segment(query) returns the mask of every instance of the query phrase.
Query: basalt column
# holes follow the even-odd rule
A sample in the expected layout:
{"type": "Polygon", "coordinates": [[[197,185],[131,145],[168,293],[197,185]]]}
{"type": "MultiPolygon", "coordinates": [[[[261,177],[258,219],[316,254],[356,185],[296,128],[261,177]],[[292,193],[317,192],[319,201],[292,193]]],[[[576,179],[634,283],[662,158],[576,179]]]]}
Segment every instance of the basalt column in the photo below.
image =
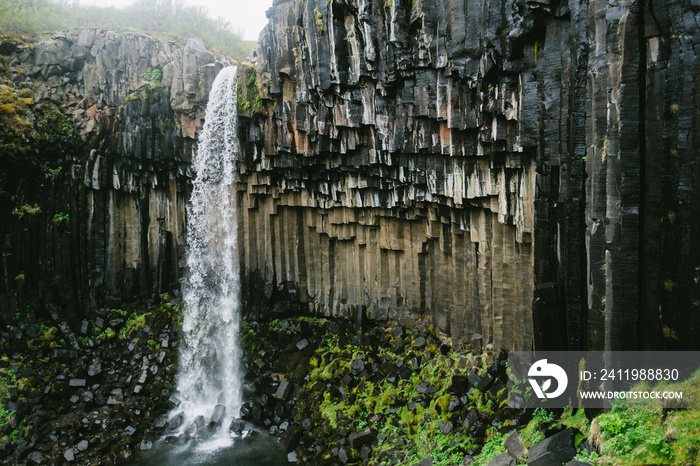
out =
{"type": "Polygon", "coordinates": [[[403,319],[423,316],[460,342],[525,349],[615,349],[693,347],[698,312],[698,248],[691,239],[697,230],[697,156],[692,149],[697,130],[694,117],[697,29],[695,9],[675,1],[630,2],[416,0],[302,1],[276,2],[257,49],[255,70],[248,70],[239,100],[244,151],[239,170],[241,269],[247,276],[248,288],[270,298],[279,290],[293,294],[314,313],[349,316],[364,304],[376,319],[403,319]]]}

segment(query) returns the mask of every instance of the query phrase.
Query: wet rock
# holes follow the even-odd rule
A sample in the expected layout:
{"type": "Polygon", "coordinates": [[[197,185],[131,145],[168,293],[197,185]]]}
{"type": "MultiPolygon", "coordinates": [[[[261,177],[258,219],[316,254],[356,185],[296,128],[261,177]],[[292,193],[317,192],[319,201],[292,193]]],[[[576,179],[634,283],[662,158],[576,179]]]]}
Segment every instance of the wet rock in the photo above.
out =
{"type": "Polygon", "coordinates": [[[357,358],[352,361],[351,366],[351,370],[353,375],[358,375],[365,369],[365,365],[363,360],[357,358]]]}
{"type": "Polygon", "coordinates": [[[87,371],[87,372],[90,377],[94,377],[102,372],[102,365],[100,361],[95,361],[89,365],[87,371]]]}
{"type": "Polygon", "coordinates": [[[70,379],[69,383],[69,387],[85,387],[87,383],[88,382],[84,379],[70,379]]]}
{"type": "Polygon", "coordinates": [[[421,459],[418,464],[418,466],[432,466],[434,462],[434,458],[433,456],[429,456],[421,459]]]}
{"type": "Polygon", "coordinates": [[[77,450],[81,452],[83,452],[87,450],[89,445],[88,441],[86,440],[81,440],[76,446],[77,450]]]}
{"type": "Polygon", "coordinates": [[[416,386],[416,392],[422,394],[431,394],[436,392],[436,388],[429,383],[427,382],[422,382],[416,386]]]}
{"type": "Polygon", "coordinates": [[[545,425],[547,429],[544,429],[544,432],[545,438],[549,438],[567,429],[566,425],[561,424],[558,424],[554,425],[545,425]]]}
{"type": "Polygon", "coordinates": [[[519,433],[514,431],[505,439],[504,445],[507,451],[512,455],[518,457],[526,455],[526,451],[520,440],[519,433]]]}
{"type": "Polygon", "coordinates": [[[558,433],[549,438],[537,443],[530,448],[528,458],[528,465],[539,466],[545,466],[555,464],[562,464],[567,462],[572,459],[577,454],[574,445],[576,430],[572,428],[566,428],[565,430],[558,433]]]}
{"type": "Polygon", "coordinates": [[[204,416],[200,415],[195,418],[193,422],[193,426],[198,430],[202,429],[205,425],[206,424],[206,420],[204,416]]]}
{"type": "Polygon", "coordinates": [[[170,431],[174,431],[178,429],[182,424],[184,420],[184,416],[183,414],[179,414],[175,416],[168,422],[168,428],[170,431]]]}
{"type": "Polygon", "coordinates": [[[494,457],[488,464],[488,466],[516,466],[516,458],[509,454],[499,454],[494,457]]]}
{"type": "Polygon", "coordinates": [[[152,449],[153,447],[153,442],[152,442],[148,440],[142,440],[140,444],[140,450],[143,451],[147,451],[152,449]]]}
{"type": "Polygon", "coordinates": [[[306,339],[302,339],[296,344],[296,348],[299,350],[302,350],[308,346],[308,342],[306,339]]]}
{"type": "Polygon", "coordinates": [[[453,426],[452,422],[445,422],[441,420],[440,420],[438,424],[438,427],[441,433],[445,434],[449,434],[452,430],[453,426]]]}
{"type": "Polygon", "coordinates": [[[74,451],[72,448],[70,448],[63,453],[63,459],[64,457],[65,461],[70,462],[74,461],[75,458],[74,451]]]}
{"type": "Polygon", "coordinates": [[[216,426],[220,425],[223,419],[223,416],[225,412],[225,406],[221,404],[217,404],[215,407],[214,412],[213,412],[209,421],[210,426],[216,426]]]}
{"type": "Polygon", "coordinates": [[[157,417],[153,424],[153,427],[157,429],[163,429],[168,423],[167,415],[164,415],[157,417]]]}
{"type": "Polygon", "coordinates": [[[303,431],[296,425],[291,426],[283,440],[282,444],[285,451],[290,452],[296,448],[302,436],[303,431]]]}
{"type": "Polygon", "coordinates": [[[346,464],[350,458],[345,448],[340,448],[338,451],[338,459],[344,464],[346,464]]]}
{"type": "Polygon", "coordinates": [[[421,336],[420,336],[413,340],[412,345],[416,347],[425,347],[426,343],[426,341],[425,337],[421,336]]]}
{"type": "Polygon", "coordinates": [[[286,380],[282,380],[279,384],[278,388],[274,395],[275,398],[282,400],[286,400],[289,395],[289,394],[291,387],[290,383],[286,380]]]}
{"type": "Polygon", "coordinates": [[[241,435],[245,427],[245,423],[241,420],[237,419],[233,419],[235,420],[232,420],[230,425],[229,430],[237,435],[241,435]]]}
{"type": "Polygon", "coordinates": [[[461,394],[467,390],[469,385],[468,376],[461,374],[454,374],[451,379],[451,383],[447,390],[448,393],[457,394],[461,394]]]}
{"type": "Polygon", "coordinates": [[[348,436],[348,441],[351,447],[355,449],[359,449],[362,445],[366,445],[370,444],[374,441],[375,437],[371,430],[369,428],[362,431],[353,433],[348,436]]]}

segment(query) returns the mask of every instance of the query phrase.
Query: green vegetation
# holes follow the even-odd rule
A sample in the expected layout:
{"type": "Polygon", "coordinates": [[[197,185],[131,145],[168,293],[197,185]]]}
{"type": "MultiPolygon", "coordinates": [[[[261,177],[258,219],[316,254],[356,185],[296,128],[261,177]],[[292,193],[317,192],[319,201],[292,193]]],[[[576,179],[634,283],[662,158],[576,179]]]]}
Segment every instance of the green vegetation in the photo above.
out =
{"type": "Polygon", "coordinates": [[[525,448],[530,448],[531,446],[544,439],[544,434],[538,427],[549,422],[553,422],[553,415],[542,408],[536,409],[532,419],[528,424],[520,433],[521,442],[525,448]]]}
{"type": "MultiPolygon", "coordinates": [[[[109,373],[101,367],[114,361],[109,355],[148,354],[151,359],[157,355],[165,368],[175,361],[176,352],[159,344],[166,333],[171,341],[177,334],[170,331],[172,325],[179,317],[180,302],[171,302],[169,295],[163,294],[159,300],[124,305],[121,309],[103,309],[87,315],[85,321],[71,328],[65,323],[44,317],[39,320],[29,308],[21,321],[19,312],[13,322],[6,318],[1,328],[0,351],[0,458],[12,458],[15,451],[39,436],[46,439],[41,445],[42,452],[56,456],[43,446],[50,442],[47,436],[59,426],[63,429],[80,429],[76,421],[95,411],[80,403],[68,402],[71,395],[80,395],[81,390],[72,388],[68,380],[88,378],[92,384],[107,385],[102,394],[95,393],[96,397],[105,396],[102,405],[106,402],[115,380],[125,380],[131,373],[130,365],[118,365],[109,373]],[[89,367],[94,362],[100,363],[92,374],[89,367]],[[111,379],[115,372],[124,374],[111,379]],[[51,412],[50,418],[42,413],[51,412]]],[[[139,408],[150,417],[144,420],[144,425],[168,409],[167,394],[169,387],[168,382],[150,378],[137,402],[145,401],[139,408]],[[151,403],[152,396],[162,401],[155,406],[151,403]]],[[[111,436],[110,445],[121,447],[127,436],[133,437],[135,432],[120,433],[126,424],[111,424],[105,431],[111,436]]],[[[56,463],[47,456],[41,463],[46,465],[56,463]]],[[[131,448],[140,443],[142,437],[134,438],[131,448]]],[[[105,413],[105,423],[113,417],[105,413]]]]}
{"type": "Polygon", "coordinates": [[[151,89],[156,90],[160,90],[162,86],[162,72],[160,68],[156,68],[152,69],[150,68],[143,74],[143,78],[149,81],[151,89]]]}
{"type": "MultiPolygon", "coordinates": [[[[347,428],[357,432],[368,428],[377,434],[378,444],[371,454],[376,464],[389,464],[392,459],[399,458],[402,464],[416,464],[422,457],[433,456],[435,466],[456,464],[468,451],[478,451],[485,439],[470,438],[465,431],[458,433],[452,429],[459,410],[475,409],[487,416],[492,416],[505,396],[505,388],[497,394],[473,390],[469,393],[467,406],[463,407],[451,388],[453,374],[462,373],[467,368],[485,366],[490,357],[473,353],[468,349],[445,352],[436,336],[423,341],[404,331],[400,336],[392,336],[389,329],[376,331],[383,343],[379,345],[344,340],[329,328],[323,335],[321,345],[316,348],[308,363],[309,373],[297,406],[297,422],[312,414],[313,437],[327,443],[326,449],[332,449],[338,431],[347,428]],[[412,361],[424,361],[401,376],[375,378],[359,376],[352,365],[354,361],[362,361],[365,366],[404,361],[408,365],[412,361]],[[397,440],[403,443],[399,456],[395,456],[397,440]],[[329,383],[335,387],[329,390],[321,390],[329,383]],[[343,389],[338,390],[341,380],[343,389]]],[[[285,334],[298,332],[298,319],[276,320],[269,323],[267,341],[280,341],[282,336],[275,338],[274,334],[285,334]]],[[[249,338],[247,344],[249,351],[255,352],[258,348],[255,338],[249,338]]],[[[253,337],[257,334],[253,327],[244,325],[244,332],[253,337]]],[[[360,453],[351,448],[348,454],[357,460],[360,453]]],[[[500,438],[495,431],[489,435],[500,438]]]]}
{"type": "MultiPolygon", "coordinates": [[[[526,452],[543,439],[548,430],[562,426],[578,429],[574,442],[578,452],[577,459],[601,466],[628,466],[640,464],[697,464],[700,460],[700,410],[686,409],[674,411],[657,404],[621,400],[611,411],[601,414],[591,422],[583,409],[567,408],[561,414],[541,408],[509,418],[515,412],[507,407],[505,388],[480,391],[471,384],[469,390],[454,391],[455,377],[474,372],[483,377],[493,376],[495,367],[489,355],[481,355],[466,348],[448,348],[430,331],[410,330],[406,327],[378,328],[357,335],[323,319],[306,326],[303,318],[273,320],[267,323],[243,324],[247,353],[252,354],[274,351],[269,344],[290,348],[305,335],[313,334],[310,344],[314,350],[284,356],[280,366],[259,366],[272,373],[284,373],[287,380],[297,381],[301,387],[294,409],[294,421],[300,425],[310,421],[308,435],[316,441],[320,452],[330,452],[347,433],[369,429],[374,440],[371,453],[372,464],[417,464],[422,458],[433,456],[435,466],[460,464],[466,455],[474,456],[474,466],[485,466],[498,454],[506,453],[505,440],[510,434],[515,418],[528,423],[515,428],[526,452]],[[462,422],[471,412],[485,421],[484,432],[462,428],[462,422]],[[299,365],[306,368],[305,377],[299,373],[299,365]],[[596,450],[587,450],[589,444],[596,450]]],[[[700,399],[700,370],[691,379],[678,384],[656,386],[653,390],[684,390],[684,399],[700,399]]],[[[361,464],[361,452],[344,442],[349,464],[361,464]]],[[[313,460],[321,464],[334,464],[331,453],[323,453],[313,460]]],[[[632,390],[650,390],[649,386],[639,385],[632,390]]]]}
{"type": "MultiPolygon", "coordinates": [[[[700,460],[700,409],[682,409],[674,411],[667,411],[657,404],[656,400],[620,400],[613,405],[613,409],[600,415],[594,419],[590,427],[589,438],[592,444],[597,446],[601,456],[595,459],[595,464],[603,465],[630,466],[640,464],[697,464],[700,460]]],[[[683,390],[684,400],[696,403],[700,398],[700,370],[689,379],[680,383],[668,384],[663,383],[651,388],[646,382],[633,387],[632,391],[665,390],[674,391],[683,390]]]]}
{"type": "MultiPolygon", "coordinates": [[[[9,399],[9,389],[16,386],[17,382],[15,375],[14,370],[10,369],[5,373],[0,373],[0,399],[9,399]]],[[[11,413],[6,410],[3,404],[0,403],[0,431],[5,430],[6,426],[10,423],[11,417],[11,413]]],[[[2,358],[3,364],[9,364],[9,359],[5,354],[2,358]]]]}
{"type": "Polygon", "coordinates": [[[76,30],[88,28],[95,28],[126,33],[141,33],[165,39],[183,39],[200,36],[208,48],[237,59],[245,58],[255,46],[255,42],[242,40],[240,32],[234,30],[230,23],[222,18],[212,18],[205,7],[186,5],[183,0],[138,0],[124,8],[85,6],[76,1],[44,0],[0,0],[0,31],[12,34],[34,37],[59,30],[76,30]]]}
{"type": "MultiPolygon", "coordinates": [[[[56,103],[48,99],[35,99],[34,91],[28,88],[19,89],[12,86],[10,81],[6,79],[4,84],[0,84],[0,149],[4,149],[6,153],[21,156],[35,156],[45,149],[50,149],[50,153],[59,154],[59,150],[65,150],[69,147],[74,147],[78,142],[74,132],[73,117],[63,113],[56,103]]],[[[61,168],[53,169],[48,167],[48,162],[44,162],[48,175],[54,176],[61,168]]]]}
{"type": "Polygon", "coordinates": [[[19,216],[21,219],[25,214],[31,216],[38,215],[41,211],[41,207],[36,203],[33,205],[25,204],[13,210],[13,214],[19,216]]]}
{"type": "Polygon", "coordinates": [[[544,42],[539,40],[536,40],[534,46],[534,53],[535,61],[537,64],[539,55],[544,46],[544,42]]]}
{"type": "Polygon", "coordinates": [[[318,8],[315,8],[314,11],[315,17],[315,21],[319,34],[323,34],[324,30],[323,14],[322,14],[318,8]]]}
{"type": "Polygon", "coordinates": [[[59,212],[54,215],[52,222],[55,224],[59,224],[63,223],[67,224],[69,221],[69,214],[63,212],[59,212]]]}
{"type": "Polygon", "coordinates": [[[504,442],[505,442],[505,437],[492,429],[490,429],[487,436],[488,440],[484,445],[480,453],[472,464],[472,466],[480,466],[488,464],[493,458],[499,454],[506,453],[504,442]]]}
{"type": "Polygon", "coordinates": [[[65,343],[57,334],[58,330],[57,327],[53,326],[50,327],[46,325],[42,324],[35,324],[35,326],[41,330],[41,335],[29,341],[29,348],[37,348],[41,347],[45,345],[52,349],[65,343]]]}
{"type": "Polygon", "coordinates": [[[263,107],[257,84],[255,67],[250,67],[246,70],[247,76],[246,84],[244,88],[238,87],[238,95],[237,102],[239,111],[247,113],[250,115],[262,113],[263,111],[263,107]]]}

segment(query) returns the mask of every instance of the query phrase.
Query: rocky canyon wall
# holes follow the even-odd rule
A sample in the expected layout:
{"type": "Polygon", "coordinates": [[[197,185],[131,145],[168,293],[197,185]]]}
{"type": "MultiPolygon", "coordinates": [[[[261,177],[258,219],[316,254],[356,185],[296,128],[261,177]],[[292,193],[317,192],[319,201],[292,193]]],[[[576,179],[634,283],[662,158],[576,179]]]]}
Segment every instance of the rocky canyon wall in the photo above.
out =
{"type": "Polygon", "coordinates": [[[256,53],[256,70],[247,77],[241,138],[244,149],[239,190],[242,263],[249,285],[269,298],[282,291],[297,297],[314,313],[348,316],[366,304],[369,316],[380,320],[424,317],[459,342],[524,349],[578,349],[697,348],[700,266],[698,235],[698,113],[698,6],[680,1],[623,2],[440,0],[276,0],[256,53]]]}
{"type": "MultiPolygon", "coordinates": [[[[700,269],[697,143],[700,96],[696,86],[699,6],[682,1],[599,2],[429,0],[345,1],[276,1],[254,56],[255,68],[240,68],[239,237],[247,307],[258,308],[290,299],[319,315],[351,316],[364,309],[374,319],[426,318],[438,329],[477,347],[601,349],[699,348],[700,269]]],[[[0,271],[0,316],[10,320],[40,311],[75,318],[96,305],[114,305],[178,287],[185,239],[185,209],[193,155],[209,87],[222,64],[195,39],[183,46],[139,36],[91,30],[29,44],[2,38],[0,222],[3,256],[0,271]]]]}
{"type": "Polygon", "coordinates": [[[119,307],[121,303],[178,288],[185,240],[185,212],[192,159],[211,83],[222,66],[199,40],[189,40],[184,46],[135,35],[120,35],[105,31],[87,30],[75,35],[59,35],[30,45],[5,36],[0,43],[3,62],[1,174],[0,183],[0,234],[3,256],[0,272],[0,314],[5,320],[25,319],[28,314],[47,312],[58,318],[78,319],[88,310],[100,306],[119,307]]]}

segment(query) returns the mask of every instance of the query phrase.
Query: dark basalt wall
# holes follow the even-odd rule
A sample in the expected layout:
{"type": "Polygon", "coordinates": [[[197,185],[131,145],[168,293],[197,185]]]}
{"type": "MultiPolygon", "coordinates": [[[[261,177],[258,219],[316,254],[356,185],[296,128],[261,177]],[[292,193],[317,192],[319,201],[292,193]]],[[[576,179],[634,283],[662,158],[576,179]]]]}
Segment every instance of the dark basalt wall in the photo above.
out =
{"type": "Polygon", "coordinates": [[[415,0],[276,1],[256,52],[256,75],[251,76],[242,135],[245,156],[241,164],[241,248],[249,285],[272,297],[280,289],[297,297],[316,313],[347,316],[365,304],[371,317],[401,319],[425,316],[454,339],[510,348],[575,349],[698,348],[700,262],[698,243],[698,125],[698,6],[683,1],[615,2],[415,0]]]}
{"type": "Polygon", "coordinates": [[[98,306],[119,306],[123,302],[178,288],[185,240],[185,209],[193,155],[211,83],[222,66],[198,39],[181,46],[135,35],[119,35],[104,31],[88,30],[76,35],[61,35],[29,45],[3,36],[0,46],[3,61],[2,124],[0,147],[0,235],[3,255],[0,271],[0,317],[10,322],[46,312],[57,318],[80,319],[83,313],[98,306]]]}
{"type": "MultiPolygon", "coordinates": [[[[699,200],[697,63],[700,6],[680,1],[623,2],[479,1],[446,0],[325,2],[295,0],[275,3],[255,54],[255,69],[242,67],[240,89],[241,137],[239,238],[247,304],[252,309],[290,297],[318,315],[351,316],[364,309],[375,319],[425,318],[456,341],[484,347],[602,349],[698,348],[697,330],[700,313],[699,200]]],[[[180,46],[147,38],[92,30],[30,44],[2,38],[0,226],[3,256],[0,271],[0,314],[8,321],[39,311],[73,318],[94,305],[113,305],[178,286],[185,238],[185,207],[193,154],[209,87],[221,65],[197,40],[180,46]]]]}

